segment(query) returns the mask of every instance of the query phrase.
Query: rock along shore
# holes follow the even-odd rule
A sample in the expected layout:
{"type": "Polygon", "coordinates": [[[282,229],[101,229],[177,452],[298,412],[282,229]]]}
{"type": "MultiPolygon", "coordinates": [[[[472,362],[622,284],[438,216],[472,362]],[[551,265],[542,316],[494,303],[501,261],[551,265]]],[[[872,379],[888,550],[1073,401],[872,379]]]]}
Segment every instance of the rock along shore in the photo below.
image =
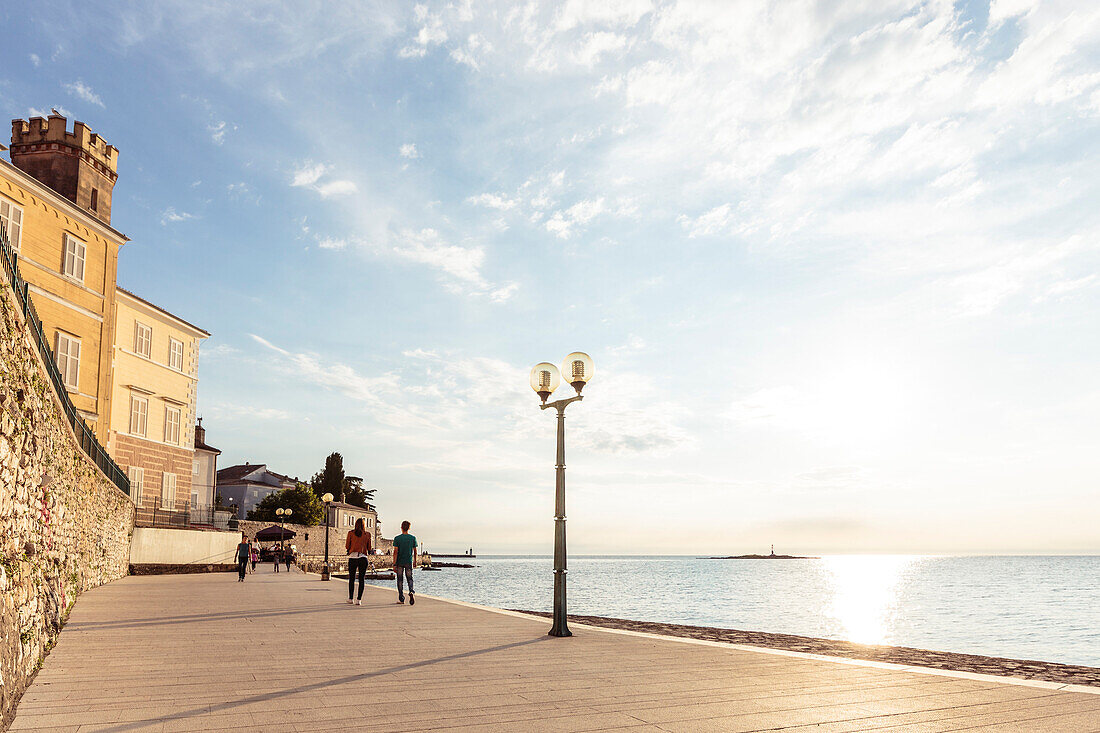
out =
{"type": "MultiPolygon", "coordinates": [[[[775,633],[737,630],[570,614],[569,620],[594,626],[697,639],[765,647],[806,653],[958,671],[1100,687],[1100,668],[1031,660],[1022,660],[891,646],[858,644],[853,642],[775,633]]],[[[520,612],[550,618],[551,613],[514,609],[520,612]]]]}

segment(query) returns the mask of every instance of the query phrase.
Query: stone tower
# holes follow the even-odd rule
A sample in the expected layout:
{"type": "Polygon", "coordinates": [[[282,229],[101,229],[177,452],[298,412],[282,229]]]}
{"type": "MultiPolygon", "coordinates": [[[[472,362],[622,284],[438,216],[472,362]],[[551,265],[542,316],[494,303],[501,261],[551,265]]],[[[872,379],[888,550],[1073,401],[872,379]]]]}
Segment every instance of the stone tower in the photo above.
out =
{"type": "Polygon", "coordinates": [[[70,200],[104,222],[110,224],[112,193],[117,177],[117,149],[92,132],[80,121],[75,122],[71,133],[66,130],[67,120],[61,115],[53,114],[46,120],[34,116],[28,122],[20,119],[13,120],[10,156],[12,164],[70,200]]]}

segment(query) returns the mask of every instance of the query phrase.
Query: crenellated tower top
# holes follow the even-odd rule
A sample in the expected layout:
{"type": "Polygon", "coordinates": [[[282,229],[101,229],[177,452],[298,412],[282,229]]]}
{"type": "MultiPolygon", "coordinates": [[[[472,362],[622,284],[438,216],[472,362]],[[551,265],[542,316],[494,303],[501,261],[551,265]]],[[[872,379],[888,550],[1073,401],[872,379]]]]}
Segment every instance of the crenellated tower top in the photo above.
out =
{"type": "Polygon", "coordinates": [[[47,118],[33,117],[29,120],[13,119],[10,153],[12,164],[72,201],[106,223],[110,223],[111,198],[117,177],[118,150],[80,121],[74,122],[73,131],[67,131],[67,118],[54,113],[47,118]]]}

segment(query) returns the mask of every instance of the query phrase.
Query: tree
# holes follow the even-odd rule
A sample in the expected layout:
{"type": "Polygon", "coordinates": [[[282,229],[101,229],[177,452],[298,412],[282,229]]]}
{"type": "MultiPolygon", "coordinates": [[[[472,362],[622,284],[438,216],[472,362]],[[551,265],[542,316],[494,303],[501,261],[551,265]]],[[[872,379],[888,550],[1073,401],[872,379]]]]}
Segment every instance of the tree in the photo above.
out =
{"type": "Polygon", "coordinates": [[[323,521],[324,511],[321,501],[309,486],[299,483],[293,487],[289,487],[264,497],[254,509],[248,512],[247,519],[257,521],[289,521],[274,514],[277,508],[292,509],[289,522],[305,525],[318,525],[323,521]]]}
{"type": "Polygon", "coordinates": [[[376,489],[371,489],[367,490],[362,487],[362,479],[358,477],[346,477],[344,480],[344,486],[345,502],[357,506],[364,508],[368,508],[374,499],[376,489]]]}
{"type": "Polygon", "coordinates": [[[333,451],[326,459],[323,471],[314,475],[311,481],[312,492],[318,497],[330,492],[336,500],[343,501],[345,475],[343,467],[343,460],[341,454],[333,451]]]}

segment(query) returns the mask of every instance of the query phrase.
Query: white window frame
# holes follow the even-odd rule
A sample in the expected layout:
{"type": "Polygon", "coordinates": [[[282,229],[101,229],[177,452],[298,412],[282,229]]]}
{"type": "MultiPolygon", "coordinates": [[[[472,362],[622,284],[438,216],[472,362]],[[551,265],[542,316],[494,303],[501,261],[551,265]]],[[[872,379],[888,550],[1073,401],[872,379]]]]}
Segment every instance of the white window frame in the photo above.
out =
{"type": "Polygon", "coordinates": [[[137,394],[131,394],[130,399],[130,434],[144,438],[147,434],[148,420],[148,398],[137,394]]]}
{"type": "Polygon", "coordinates": [[[169,367],[183,372],[184,354],[184,345],[182,341],[169,337],[169,350],[168,363],[169,367]]]}
{"type": "Polygon", "coordinates": [[[166,508],[170,511],[175,511],[177,482],[176,474],[165,471],[162,475],[161,500],[161,506],[166,508]]]}
{"type": "Polygon", "coordinates": [[[140,467],[130,466],[128,469],[128,476],[130,481],[131,491],[131,497],[137,507],[142,507],[142,496],[144,484],[144,469],[140,467]]]}
{"type": "Polygon", "coordinates": [[[74,391],[78,391],[79,383],[79,377],[81,342],[80,338],[57,330],[55,338],[55,347],[54,352],[55,362],[66,387],[74,391]]]}
{"type": "Polygon", "coordinates": [[[85,278],[85,269],[87,249],[86,243],[66,232],[65,237],[62,267],[62,273],[67,276],[83,283],[85,278]]]}
{"type": "Polygon", "coordinates": [[[151,359],[152,328],[140,322],[135,320],[134,339],[134,353],[151,359]]]}
{"type": "Polygon", "coordinates": [[[15,252],[19,252],[20,248],[23,217],[23,208],[4,198],[0,198],[0,220],[3,224],[8,237],[9,243],[15,252]]]}
{"type": "Polygon", "coordinates": [[[180,408],[166,405],[165,410],[164,442],[173,445],[178,445],[180,440],[180,428],[182,415],[180,408]]]}

